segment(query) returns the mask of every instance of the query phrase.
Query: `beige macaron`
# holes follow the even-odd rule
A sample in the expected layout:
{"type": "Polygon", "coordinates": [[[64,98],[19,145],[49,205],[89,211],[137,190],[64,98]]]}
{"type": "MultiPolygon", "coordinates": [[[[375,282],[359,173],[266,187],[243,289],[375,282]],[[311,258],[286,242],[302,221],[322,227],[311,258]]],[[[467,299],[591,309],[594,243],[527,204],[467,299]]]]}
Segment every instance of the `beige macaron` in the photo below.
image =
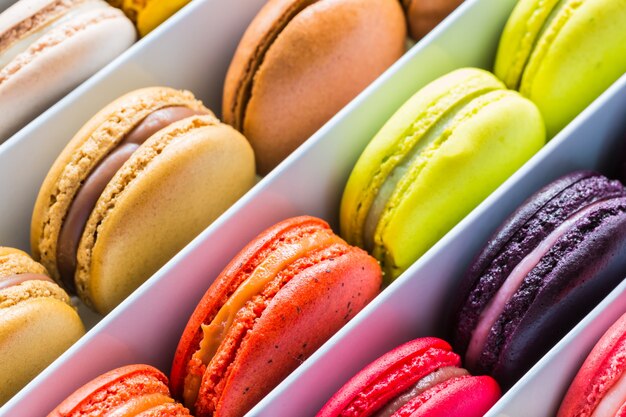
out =
{"type": "Polygon", "coordinates": [[[19,250],[0,246],[0,359],[0,405],[2,405],[84,334],[84,327],[66,292],[50,279],[45,268],[33,260],[25,253],[19,250]]]}
{"type": "Polygon", "coordinates": [[[52,167],[41,188],[33,213],[31,239],[33,253],[50,271],[51,275],[98,312],[107,313],[125,298],[247,191],[255,182],[254,154],[246,139],[230,126],[223,124],[189,92],[160,87],[154,87],[131,92],[110,104],[92,118],[74,137],[52,167]]]}
{"type": "Polygon", "coordinates": [[[250,141],[255,151],[259,173],[266,174],[317,130],[403,54],[405,45],[406,25],[400,2],[396,0],[270,0],[257,15],[245,33],[236,51],[225,80],[223,103],[223,120],[242,132],[250,141]]]}
{"type": "Polygon", "coordinates": [[[137,39],[133,24],[121,11],[110,6],[103,0],[20,0],[0,15],[0,112],[3,116],[0,120],[0,143],[6,139],[72,89],[103,67],[131,45],[137,39]]]}
{"type": "Polygon", "coordinates": [[[407,16],[409,31],[412,38],[416,40],[420,39],[430,32],[435,27],[457,7],[464,1],[462,0],[402,0],[407,16]]]}

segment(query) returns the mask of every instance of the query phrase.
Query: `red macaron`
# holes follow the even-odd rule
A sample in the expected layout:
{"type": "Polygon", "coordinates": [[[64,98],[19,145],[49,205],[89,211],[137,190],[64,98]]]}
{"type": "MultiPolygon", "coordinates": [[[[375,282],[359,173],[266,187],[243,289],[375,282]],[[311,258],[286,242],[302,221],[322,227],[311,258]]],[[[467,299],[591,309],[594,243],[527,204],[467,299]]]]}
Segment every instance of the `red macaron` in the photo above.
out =
{"type": "Polygon", "coordinates": [[[364,251],[349,245],[334,233],[324,221],[313,217],[303,216],[282,221],[259,235],[235,257],[209,288],[189,320],[177,348],[170,377],[172,392],[197,416],[233,417],[242,416],[377,295],[382,283],[382,273],[377,262],[364,251]]]}
{"type": "Polygon", "coordinates": [[[487,376],[472,376],[460,366],[460,356],[453,352],[449,344],[440,339],[430,337],[417,339],[404,344],[380,357],[365,368],[344,385],[326,404],[316,417],[445,417],[450,416],[481,417],[492,407],[501,395],[500,389],[495,380],[487,376]]]}
{"type": "Polygon", "coordinates": [[[626,417],[626,313],[607,330],[588,356],[572,383],[560,407],[557,417],[626,417]]]}
{"type": "Polygon", "coordinates": [[[77,390],[48,415],[48,417],[82,417],[105,416],[166,417],[191,417],[188,410],[171,398],[166,376],[158,370],[148,365],[129,365],[111,371],[96,378],[77,390]]]}

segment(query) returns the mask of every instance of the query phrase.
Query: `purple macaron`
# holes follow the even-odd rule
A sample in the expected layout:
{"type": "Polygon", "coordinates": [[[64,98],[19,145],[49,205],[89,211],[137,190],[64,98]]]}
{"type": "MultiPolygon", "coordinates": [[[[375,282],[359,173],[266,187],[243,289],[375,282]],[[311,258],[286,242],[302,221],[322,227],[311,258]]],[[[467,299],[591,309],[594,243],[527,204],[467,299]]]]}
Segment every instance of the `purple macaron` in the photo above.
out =
{"type": "Polygon", "coordinates": [[[454,341],[456,350],[464,356],[465,367],[473,372],[493,375],[504,387],[509,387],[519,378],[626,276],[626,190],[621,183],[592,172],[578,171],[558,179],[537,192],[504,222],[469,268],[462,283],[462,301],[455,317],[454,341]]]}

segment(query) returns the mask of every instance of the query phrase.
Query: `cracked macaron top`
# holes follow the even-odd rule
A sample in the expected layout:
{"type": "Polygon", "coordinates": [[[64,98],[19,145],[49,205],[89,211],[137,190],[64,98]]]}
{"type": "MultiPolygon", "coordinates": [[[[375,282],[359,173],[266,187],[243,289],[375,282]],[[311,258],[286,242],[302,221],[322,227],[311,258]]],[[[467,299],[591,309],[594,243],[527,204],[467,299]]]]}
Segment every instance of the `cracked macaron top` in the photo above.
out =
{"type": "Polygon", "coordinates": [[[43,184],[34,209],[31,231],[31,243],[34,256],[46,266],[53,277],[99,312],[108,312],[254,184],[254,157],[246,140],[235,130],[223,124],[190,93],[163,87],[153,87],[132,92],[111,103],[91,119],[72,139],[51,169],[43,184]]]}
{"type": "Polygon", "coordinates": [[[45,268],[21,250],[0,246],[0,356],[3,360],[0,364],[0,378],[3,382],[0,386],[0,405],[5,402],[84,334],[83,325],[67,293],[50,278],[45,268]]]}
{"type": "Polygon", "coordinates": [[[405,51],[406,25],[400,2],[395,0],[269,0],[247,29],[234,55],[224,83],[223,112],[224,121],[242,132],[250,141],[257,155],[259,174],[265,175],[308,138],[399,58],[405,51]],[[300,111],[306,102],[306,112],[300,111]]]}
{"type": "Polygon", "coordinates": [[[500,396],[500,389],[494,380],[487,376],[471,376],[465,369],[461,368],[461,359],[451,348],[448,343],[440,339],[430,337],[412,340],[385,354],[371,363],[344,385],[324,406],[316,417],[417,417],[450,416],[481,417],[493,406],[500,396]]]}
{"type": "Polygon", "coordinates": [[[626,3],[622,0],[523,0],[518,2],[508,21],[501,38],[495,65],[495,74],[502,79],[509,88],[516,89],[537,104],[544,116],[549,137],[553,137],[559,131],[626,71],[626,31],[622,30],[626,23],[626,3]]]}
{"type": "Polygon", "coordinates": [[[470,267],[462,282],[461,294],[462,304],[456,315],[455,346],[465,357],[465,363],[468,369],[491,374],[505,386],[510,386],[621,280],[626,269],[626,262],[622,260],[626,252],[626,191],[621,183],[592,172],[578,171],[560,178],[542,189],[523,204],[497,231],[470,267]]]}
{"type": "Polygon", "coordinates": [[[237,255],[213,283],[193,313],[180,340],[172,366],[171,385],[173,394],[198,416],[242,416],[246,412],[369,302],[380,291],[381,271],[375,260],[359,249],[348,245],[332,231],[326,223],[313,217],[303,216],[282,221],[261,234],[237,255]]]}
{"type": "Polygon", "coordinates": [[[589,354],[570,386],[557,413],[557,417],[626,417],[626,315],[623,315],[608,329],[589,354]]]}
{"type": "Polygon", "coordinates": [[[166,376],[158,370],[148,365],[129,365],[108,372],[96,378],[77,390],[50,413],[47,417],[86,417],[95,416],[128,417],[192,417],[187,409],[171,398],[166,376]]]}
{"type": "Polygon", "coordinates": [[[419,91],[400,108],[369,143],[353,169],[343,194],[340,214],[341,232],[348,242],[367,249],[381,262],[389,283],[405,270],[538,150],[543,146],[545,139],[543,123],[535,106],[515,92],[507,90],[495,76],[481,69],[467,68],[454,71],[432,82],[419,91]]]}

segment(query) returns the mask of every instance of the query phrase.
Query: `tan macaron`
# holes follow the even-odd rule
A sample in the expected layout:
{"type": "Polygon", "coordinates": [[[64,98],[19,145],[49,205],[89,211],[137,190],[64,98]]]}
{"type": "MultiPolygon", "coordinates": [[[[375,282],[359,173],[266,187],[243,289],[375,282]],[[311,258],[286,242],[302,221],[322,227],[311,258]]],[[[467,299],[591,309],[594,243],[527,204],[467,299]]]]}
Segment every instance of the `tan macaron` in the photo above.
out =
{"type": "Polygon", "coordinates": [[[458,6],[464,1],[462,0],[402,0],[407,17],[410,35],[413,39],[418,40],[425,36],[433,29],[458,6]]]}
{"type": "Polygon", "coordinates": [[[154,87],[131,92],[110,104],[92,118],[74,137],[52,167],[41,188],[34,210],[31,232],[31,241],[34,257],[41,260],[54,278],[76,292],[85,303],[101,313],[109,312],[255,184],[254,155],[246,139],[231,127],[223,124],[189,92],[160,87],[154,87]]]}
{"type": "Polygon", "coordinates": [[[45,268],[33,260],[25,253],[19,250],[0,246],[0,381],[0,406],[7,401],[41,371],[52,362],[84,334],[84,327],[66,292],[50,279],[45,268]]]}
{"type": "Polygon", "coordinates": [[[68,92],[107,64],[134,43],[137,35],[132,23],[121,11],[109,6],[104,0],[19,0],[0,15],[0,115],[0,142],[6,139],[68,92]]]}
{"type": "Polygon", "coordinates": [[[266,174],[318,129],[404,53],[406,24],[399,0],[270,0],[258,14],[246,31],[236,51],[225,81],[223,103],[224,120],[242,132],[250,141],[255,151],[259,173],[266,174]]]}

